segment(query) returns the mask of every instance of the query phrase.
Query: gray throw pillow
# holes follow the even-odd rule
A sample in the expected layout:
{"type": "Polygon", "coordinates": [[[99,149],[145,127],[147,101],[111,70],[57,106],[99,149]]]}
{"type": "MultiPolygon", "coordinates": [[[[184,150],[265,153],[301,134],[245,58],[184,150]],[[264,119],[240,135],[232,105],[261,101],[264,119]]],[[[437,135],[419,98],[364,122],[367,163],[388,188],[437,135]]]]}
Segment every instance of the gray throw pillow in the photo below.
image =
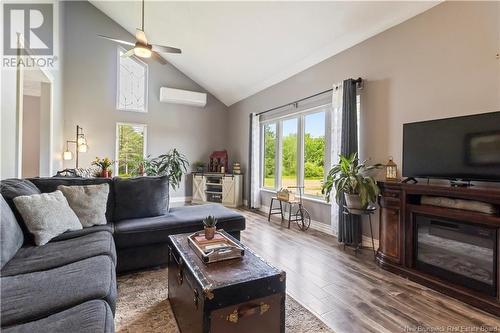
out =
{"type": "Polygon", "coordinates": [[[60,190],[50,193],[45,193],[26,196],[19,196],[13,199],[15,205],[22,217],[28,229],[34,236],[36,245],[44,245],[53,238],[67,231],[82,229],[82,226],[73,210],[70,207],[66,199],[60,190]]]}
{"type": "Polygon", "coordinates": [[[11,259],[12,259],[23,244],[24,240],[23,233],[11,209],[7,203],[4,199],[2,195],[0,195],[0,211],[1,215],[0,228],[0,270],[11,259]]]}
{"type": "Polygon", "coordinates": [[[114,216],[114,221],[136,218],[150,217],[163,215],[168,213],[169,199],[169,182],[166,176],[152,176],[147,177],[123,178],[118,177],[114,178],[115,205],[114,216]]]}
{"type": "Polygon", "coordinates": [[[64,195],[67,200],[70,207],[76,214],[84,228],[96,225],[105,225],[107,222],[105,214],[106,210],[109,191],[109,184],[101,184],[99,185],[69,186],[60,185],[58,188],[64,195]]]}
{"type": "Polygon", "coordinates": [[[5,200],[8,204],[13,212],[23,232],[25,240],[28,244],[34,244],[34,240],[33,236],[29,231],[14,203],[13,199],[18,196],[25,195],[40,194],[41,192],[36,185],[28,180],[24,179],[17,179],[14,178],[10,179],[5,179],[0,182],[0,191],[5,200]]]}

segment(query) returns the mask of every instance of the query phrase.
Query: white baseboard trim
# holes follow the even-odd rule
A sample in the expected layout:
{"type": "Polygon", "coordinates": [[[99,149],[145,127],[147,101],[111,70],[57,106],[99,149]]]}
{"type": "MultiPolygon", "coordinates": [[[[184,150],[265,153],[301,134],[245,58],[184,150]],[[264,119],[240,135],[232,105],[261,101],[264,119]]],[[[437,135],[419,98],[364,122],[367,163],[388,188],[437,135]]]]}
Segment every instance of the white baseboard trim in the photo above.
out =
{"type": "MultiPolygon", "coordinates": [[[[313,220],[311,220],[311,223],[310,228],[336,237],[337,236],[333,229],[332,229],[330,225],[313,220]]],[[[372,248],[371,236],[362,235],[362,246],[368,248],[372,248]]],[[[264,206],[262,204],[259,210],[267,215],[269,212],[269,206],[264,206]]],[[[377,250],[379,246],[379,241],[378,239],[374,239],[375,250],[377,250]]]]}
{"type": "MultiPolygon", "coordinates": [[[[336,236],[330,226],[324,223],[318,222],[320,221],[311,220],[311,223],[310,228],[327,234],[336,236]]],[[[267,215],[269,212],[269,206],[264,206],[262,204],[259,210],[267,215]]]]}
{"type": "Polygon", "coordinates": [[[191,202],[192,198],[191,196],[181,196],[177,197],[171,197],[170,200],[171,203],[187,203],[191,202]]]}

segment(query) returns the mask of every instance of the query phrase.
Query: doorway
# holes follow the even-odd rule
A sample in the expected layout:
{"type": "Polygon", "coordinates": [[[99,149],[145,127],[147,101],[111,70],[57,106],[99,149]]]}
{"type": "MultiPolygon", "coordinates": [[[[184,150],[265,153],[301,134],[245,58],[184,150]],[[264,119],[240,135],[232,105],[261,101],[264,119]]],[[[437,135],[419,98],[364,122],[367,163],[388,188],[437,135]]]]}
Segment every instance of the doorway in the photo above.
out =
{"type": "Polygon", "coordinates": [[[18,133],[19,141],[19,170],[22,178],[45,176],[51,176],[51,113],[52,87],[51,80],[39,67],[21,71],[22,79],[20,101],[18,133]]]}

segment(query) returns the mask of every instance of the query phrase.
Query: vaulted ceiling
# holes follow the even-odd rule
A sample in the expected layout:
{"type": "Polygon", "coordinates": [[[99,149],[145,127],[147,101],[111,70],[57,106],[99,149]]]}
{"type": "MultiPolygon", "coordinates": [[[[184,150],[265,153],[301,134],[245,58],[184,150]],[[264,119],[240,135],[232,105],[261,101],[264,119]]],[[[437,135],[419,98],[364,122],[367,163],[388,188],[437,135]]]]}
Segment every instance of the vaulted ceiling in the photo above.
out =
{"type": "MultiPolygon", "coordinates": [[[[228,2],[153,1],[147,0],[145,6],[145,30],[150,42],[182,48],[183,53],[179,55],[165,55],[166,59],[228,106],[283,80],[401,22],[435,6],[438,2],[373,1],[361,2],[228,2]]],[[[141,2],[137,1],[105,1],[91,0],[91,3],[131,33],[140,25],[141,2]]]]}

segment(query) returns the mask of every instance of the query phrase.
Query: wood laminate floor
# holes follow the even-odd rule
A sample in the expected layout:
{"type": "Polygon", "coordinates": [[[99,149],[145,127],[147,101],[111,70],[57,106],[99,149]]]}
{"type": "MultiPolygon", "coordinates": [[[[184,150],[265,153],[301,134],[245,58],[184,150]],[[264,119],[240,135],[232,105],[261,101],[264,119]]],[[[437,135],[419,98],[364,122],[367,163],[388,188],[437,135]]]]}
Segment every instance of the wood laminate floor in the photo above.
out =
{"type": "Polygon", "coordinates": [[[381,269],[375,263],[371,249],[364,250],[356,256],[352,250],[348,249],[344,252],[343,247],[338,244],[335,237],[313,230],[301,233],[294,224],[290,230],[276,218],[267,223],[267,217],[259,213],[241,210],[247,219],[247,228],[242,234],[242,242],[274,265],[286,271],[287,275],[287,292],[299,302],[315,314],[337,333],[378,332],[488,332],[500,332],[500,318],[489,314],[440,293],[381,269]]]}

